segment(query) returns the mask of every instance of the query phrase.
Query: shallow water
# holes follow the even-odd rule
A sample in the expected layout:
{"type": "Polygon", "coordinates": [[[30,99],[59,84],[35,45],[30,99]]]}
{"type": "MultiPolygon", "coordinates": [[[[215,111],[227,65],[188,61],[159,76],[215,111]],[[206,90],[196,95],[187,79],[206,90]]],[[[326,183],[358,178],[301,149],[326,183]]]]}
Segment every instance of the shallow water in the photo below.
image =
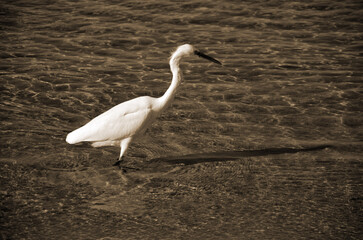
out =
{"type": "Polygon", "coordinates": [[[2,238],[65,238],[74,237],[98,239],[107,237],[120,238],[194,238],[237,239],[243,237],[250,239],[325,238],[359,238],[362,202],[361,192],[362,152],[362,14],[360,1],[312,1],[306,2],[274,1],[163,1],[57,1],[5,1],[0,8],[1,30],[0,63],[1,99],[1,150],[2,238]],[[118,103],[142,95],[161,96],[170,84],[168,58],[173,49],[186,42],[223,62],[221,67],[196,57],[186,58],[183,64],[184,81],[172,105],[148,131],[143,139],[132,144],[127,154],[128,164],[138,169],[126,173],[110,167],[120,153],[118,148],[92,148],[89,144],[69,145],[64,141],[67,134],[118,103]]]}

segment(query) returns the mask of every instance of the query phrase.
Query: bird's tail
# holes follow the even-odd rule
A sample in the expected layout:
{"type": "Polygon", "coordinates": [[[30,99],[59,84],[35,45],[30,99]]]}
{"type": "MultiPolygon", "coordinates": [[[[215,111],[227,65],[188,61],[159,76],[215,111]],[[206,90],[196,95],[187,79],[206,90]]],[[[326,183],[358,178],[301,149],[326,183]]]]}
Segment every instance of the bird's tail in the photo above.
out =
{"type": "Polygon", "coordinates": [[[70,144],[74,144],[79,142],[77,139],[77,137],[74,131],[70,133],[69,133],[66,138],[66,142],[70,144]]]}
{"type": "Polygon", "coordinates": [[[98,140],[91,137],[93,133],[94,132],[90,131],[90,127],[87,127],[87,125],[84,126],[79,128],[75,130],[68,134],[66,138],[66,142],[70,144],[74,144],[85,141],[96,141],[98,140]]]}

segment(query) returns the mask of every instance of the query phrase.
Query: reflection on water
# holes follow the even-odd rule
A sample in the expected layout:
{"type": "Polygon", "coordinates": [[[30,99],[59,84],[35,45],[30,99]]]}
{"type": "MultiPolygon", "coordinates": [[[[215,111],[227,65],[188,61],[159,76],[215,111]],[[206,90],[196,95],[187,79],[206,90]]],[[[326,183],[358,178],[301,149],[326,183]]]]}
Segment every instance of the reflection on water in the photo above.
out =
{"type": "Polygon", "coordinates": [[[77,236],[87,238],[156,238],[181,236],[203,238],[267,238],[271,236],[301,238],[337,238],[349,236],[358,239],[361,202],[360,192],[362,121],[361,106],[362,56],[362,20],[359,1],[329,2],[317,0],[308,2],[254,1],[201,1],[168,2],[157,0],[143,2],[127,1],[76,1],[58,0],[53,2],[35,1],[6,1],[0,7],[1,37],[0,50],[1,168],[3,238],[34,238],[40,235],[50,238],[77,236]],[[148,131],[144,139],[132,144],[128,153],[128,164],[142,170],[124,173],[110,167],[118,155],[118,148],[91,148],[88,144],[66,145],[65,135],[118,103],[141,95],[160,96],[167,89],[171,78],[168,63],[170,52],[179,45],[189,43],[222,61],[222,67],[191,57],[182,64],[185,79],[173,104],[148,131]],[[254,155],[228,162],[228,156],[220,155],[220,161],[203,161],[192,165],[166,164],[169,156],[190,156],[201,153],[199,159],[208,157],[208,153],[254,153],[260,149],[301,149],[328,145],[333,147],[314,151],[282,152],[278,154],[254,155]],[[160,157],[166,161],[152,161],[160,157]]]}

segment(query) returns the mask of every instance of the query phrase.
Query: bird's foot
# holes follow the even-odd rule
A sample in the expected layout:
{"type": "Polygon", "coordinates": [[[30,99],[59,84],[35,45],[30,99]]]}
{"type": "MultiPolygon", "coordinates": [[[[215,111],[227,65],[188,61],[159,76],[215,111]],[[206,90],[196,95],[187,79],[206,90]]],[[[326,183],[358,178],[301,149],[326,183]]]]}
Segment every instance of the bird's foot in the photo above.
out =
{"type": "Polygon", "coordinates": [[[120,167],[118,168],[124,172],[127,172],[127,170],[141,170],[138,168],[130,167],[121,165],[121,164],[123,161],[124,160],[117,159],[117,161],[112,165],[115,166],[120,167]]]}
{"type": "Polygon", "coordinates": [[[120,164],[124,161],[122,160],[117,159],[117,161],[112,165],[115,166],[119,166],[120,168],[120,164]]]}

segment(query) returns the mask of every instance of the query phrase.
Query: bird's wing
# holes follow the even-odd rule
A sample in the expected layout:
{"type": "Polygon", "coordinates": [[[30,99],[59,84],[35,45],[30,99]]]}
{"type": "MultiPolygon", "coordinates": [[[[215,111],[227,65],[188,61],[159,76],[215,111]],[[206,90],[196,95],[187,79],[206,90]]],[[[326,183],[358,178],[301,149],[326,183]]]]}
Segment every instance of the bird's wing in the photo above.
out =
{"type": "Polygon", "coordinates": [[[67,142],[74,143],[85,141],[95,142],[99,141],[120,140],[135,135],[144,130],[154,118],[152,108],[152,98],[148,97],[141,97],[122,103],[112,108],[93,119],[88,123],[80,128],[70,133],[67,137],[67,142]]]}

